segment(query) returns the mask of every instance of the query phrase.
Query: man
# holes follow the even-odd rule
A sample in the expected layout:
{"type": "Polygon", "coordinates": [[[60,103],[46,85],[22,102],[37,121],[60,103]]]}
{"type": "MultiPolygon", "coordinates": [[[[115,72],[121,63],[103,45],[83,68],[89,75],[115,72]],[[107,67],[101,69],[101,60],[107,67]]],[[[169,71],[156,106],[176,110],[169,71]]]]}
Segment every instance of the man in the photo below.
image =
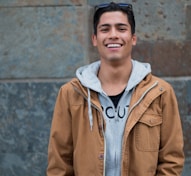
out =
{"type": "Polygon", "coordinates": [[[76,73],[77,77],[61,87],[56,103],[52,123],[49,146],[47,176],[137,176],[180,176],[184,162],[182,130],[176,98],[172,87],[166,82],[152,75],[149,63],[141,63],[132,59],[131,54],[133,45],[136,45],[135,24],[132,5],[123,3],[111,3],[98,5],[94,15],[94,33],[92,37],[93,45],[97,48],[100,55],[100,60],[89,65],[79,68],[76,73]]]}

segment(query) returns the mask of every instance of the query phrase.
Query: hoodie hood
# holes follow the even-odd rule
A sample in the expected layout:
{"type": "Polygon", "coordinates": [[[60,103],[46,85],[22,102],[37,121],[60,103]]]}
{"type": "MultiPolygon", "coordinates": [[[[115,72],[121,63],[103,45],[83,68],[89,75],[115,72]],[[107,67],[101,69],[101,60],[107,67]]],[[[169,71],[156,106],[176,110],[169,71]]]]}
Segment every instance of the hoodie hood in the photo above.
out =
{"type": "MultiPolygon", "coordinates": [[[[93,120],[91,106],[91,99],[90,90],[93,90],[101,94],[105,94],[106,95],[102,89],[100,80],[98,79],[97,74],[101,63],[100,61],[96,61],[96,62],[90,64],[79,68],[77,69],[76,74],[77,77],[83,86],[87,88],[88,94],[88,111],[90,123],[91,130],[93,125],[93,120]]],[[[143,63],[133,60],[132,59],[132,64],[133,66],[131,74],[128,82],[125,91],[129,91],[132,89],[144,79],[146,75],[147,75],[151,72],[151,68],[149,63],[143,63]]]]}
{"type": "MultiPolygon", "coordinates": [[[[82,85],[86,87],[99,93],[103,93],[103,92],[100,81],[99,80],[97,76],[98,71],[100,66],[101,61],[97,61],[93,63],[79,68],[77,69],[76,74],[77,77],[80,81],[82,85]]],[[[149,63],[143,63],[133,60],[132,59],[132,63],[133,67],[131,75],[127,85],[126,89],[129,90],[136,86],[139,82],[143,80],[145,76],[151,72],[151,68],[149,63]]]]}
{"type": "Polygon", "coordinates": [[[77,77],[80,81],[82,85],[97,92],[101,93],[102,91],[101,84],[97,76],[97,75],[100,65],[101,62],[99,61],[97,61],[93,63],[79,68],[77,69],[76,74],[77,77]]]}

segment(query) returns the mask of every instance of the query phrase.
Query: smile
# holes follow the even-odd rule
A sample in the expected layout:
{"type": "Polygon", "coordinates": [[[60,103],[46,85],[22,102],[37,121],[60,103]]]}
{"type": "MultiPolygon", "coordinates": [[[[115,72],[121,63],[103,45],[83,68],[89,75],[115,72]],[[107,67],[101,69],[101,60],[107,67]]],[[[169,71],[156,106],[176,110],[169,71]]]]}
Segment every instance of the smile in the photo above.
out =
{"type": "Polygon", "coordinates": [[[106,44],[106,47],[109,48],[119,48],[123,45],[121,44],[111,43],[113,44],[106,44]]]}

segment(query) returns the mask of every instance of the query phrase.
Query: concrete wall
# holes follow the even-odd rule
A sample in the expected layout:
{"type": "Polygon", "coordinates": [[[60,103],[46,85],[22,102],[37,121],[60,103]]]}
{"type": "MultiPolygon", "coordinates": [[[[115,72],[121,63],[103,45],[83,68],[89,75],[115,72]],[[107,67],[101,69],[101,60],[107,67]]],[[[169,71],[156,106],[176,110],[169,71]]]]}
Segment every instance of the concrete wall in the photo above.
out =
{"type": "MultiPolygon", "coordinates": [[[[91,24],[93,5],[107,1],[99,0],[0,0],[0,176],[19,176],[23,175],[32,176],[44,176],[47,163],[47,148],[53,109],[59,87],[75,75],[75,70],[80,66],[98,59],[97,51],[91,46],[90,38],[92,29],[91,24]]],[[[151,0],[131,0],[123,2],[133,3],[137,27],[136,30],[138,37],[138,43],[133,52],[133,57],[138,60],[142,61],[151,62],[153,73],[165,79],[171,83],[175,90],[179,104],[184,133],[186,162],[184,167],[183,176],[190,176],[191,170],[191,71],[191,0],[180,0],[176,1],[166,0],[155,1],[151,0]]]]}

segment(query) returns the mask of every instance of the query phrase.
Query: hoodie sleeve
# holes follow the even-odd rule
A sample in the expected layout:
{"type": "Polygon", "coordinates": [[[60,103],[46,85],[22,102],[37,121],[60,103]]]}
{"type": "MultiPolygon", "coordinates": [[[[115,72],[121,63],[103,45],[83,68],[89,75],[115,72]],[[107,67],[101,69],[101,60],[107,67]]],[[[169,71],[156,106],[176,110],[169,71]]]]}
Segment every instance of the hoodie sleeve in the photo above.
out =
{"type": "Polygon", "coordinates": [[[52,123],[49,142],[48,153],[48,159],[47,176],[64,176],[68,175],[72,176],[74,175],[73,166],[73,145],[72,138],[71,121],[71,117],[70,112],[68,107],[69,107],[67,90],[66,89],[64,85],[60,90],[58,95],[57,98],[53,115],[52,123]]]}
{"type": "Polygon", "coordinates": [[[181,173],[184,163],[183,142],[183,136],[182,131],[181,122],[179,114],[178,106],[176,98],[174,91],[170,85],[170,89],[169,89],[162,95],[161,104],[163,110],[162,114],[163,118],[163,122],[161,128],[161,144],[159,152],[159,158],[158,162],[157,176],[167,175],[172,176],[177,176],[181,175],[181,173]]]}

